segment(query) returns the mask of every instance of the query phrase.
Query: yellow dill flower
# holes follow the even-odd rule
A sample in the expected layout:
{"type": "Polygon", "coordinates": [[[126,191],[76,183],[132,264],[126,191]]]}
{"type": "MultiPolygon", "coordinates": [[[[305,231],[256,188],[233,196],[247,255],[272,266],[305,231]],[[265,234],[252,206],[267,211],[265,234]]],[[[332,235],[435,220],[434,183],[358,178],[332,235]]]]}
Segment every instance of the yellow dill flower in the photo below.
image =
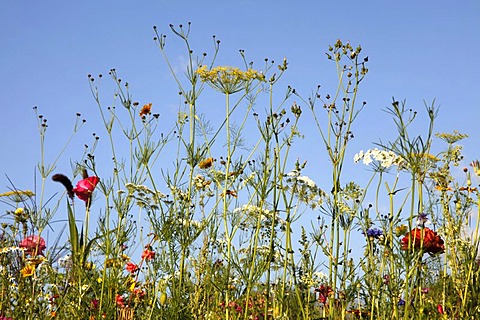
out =
{"type": "Polygon", "coordinates": [[[12,190],[14,191],[10,191],[0,194],[0,197],[6,197],[10,198],[11,201],[18,203],[23,202],[28,198],[33,197],[35,194],[30,190],[12,190]]]}
{"type": "Polygon", "coordinates": [[[25,267],[20,270],[20,272],[22,275],[22,277],[26,277],[33,276],[35,272],[35,266],[32,264],[27,264],[25,267]]]}
{"type": "Polygon", "coordinates": [[[246,71],[243,71],[236,67],[224,66],[215,67],[210,70],[207,70],[207,66],[204,65],[195,71],[199,76],[201,81],[209,84],[214,89],[226,94],[232,94],[247,88],[250,83],[254,80],[264,81],[265,77],[262,73],[250,68],[246,71]]]}
{"type": "Polygon", "coordinates": [[[459,133],[459,131],[455,130],[454,129],[453,133],[436,133],[435,136],[448,143],[449,144],[453,144],[463,139],[468,137],[468,135],[466,134],[459,133]]]}
{"type": "Polygon", "coordinates": [[[17,208],[14,213],[17,215],[22,215],[24,212],[25,211],[24,208],[20,207],[21,208],[17,208]]]}
{"type": "Polygon", "coordinates": [[[427,153],[411,153],[411,157],[414,158],[429,160],[433,162],[437,162],[440,160],[437,157],[431,154],[427,153]]]}

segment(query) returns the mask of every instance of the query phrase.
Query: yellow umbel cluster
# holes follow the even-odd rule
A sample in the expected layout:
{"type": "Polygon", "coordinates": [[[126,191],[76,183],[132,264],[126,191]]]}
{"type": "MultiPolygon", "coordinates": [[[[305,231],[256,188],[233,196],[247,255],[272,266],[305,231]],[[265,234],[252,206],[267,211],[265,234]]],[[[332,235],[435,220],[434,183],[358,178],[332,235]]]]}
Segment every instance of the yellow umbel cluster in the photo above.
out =
{"type": "Polygon", "coordinates": [[[201,81],[209,84],[214,89],[226,94],[231,94],[242,90],[248,87],[250,83],[254,80],[264,81],[266,79],[262,73],[250,68],[246,71],[243,71],[236,67],[224,66],[219,66],[208,70],[206,65],[202,65],[196,72],[199,76],[201,81]]]}

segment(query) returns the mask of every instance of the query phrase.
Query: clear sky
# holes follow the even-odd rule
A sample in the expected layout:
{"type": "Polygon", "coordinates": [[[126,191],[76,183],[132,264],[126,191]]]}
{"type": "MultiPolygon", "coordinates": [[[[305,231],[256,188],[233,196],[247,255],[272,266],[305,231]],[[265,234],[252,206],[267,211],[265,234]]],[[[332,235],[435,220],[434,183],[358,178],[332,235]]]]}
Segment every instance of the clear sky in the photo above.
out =
{"type": "MultiPolygon", "coordinates": [[[[332,89],[335,83],[334,65],[325,59],[326,48],[340,38],[354,45],[361,44],[369,58],[369,72],[361,90],[361,99],[368,102],[354,129],[355,137],[351,156],[360,149],[370,149],[380,138],[393,137],[393,122],[382,110],[389,106],[393,96],[399,100],[406,99],[408,105],[422,113],[424,100],[430,104],[434,98],[441,108],[435,132],[458,130],[471,136],[463,144],[467,160],[479,158],[480,88],[480,2],[475,0],[451,1],[271,1],[248,0],[194,1],[169,0],[115,1],[84,0],[80,1],[51,1],[1,0],[0,5],[0,107],[1,149],[0,192],[7,191],[9,184],[6,175],[21,189],[33,189],[33,175],[40,153],[34,106],[48,119],[47,159],[54,159],[68,137],[78,111],[88,120],[80,134],[75,137],[65,155],[59,160],[57,172],[70,173],[70,161],[75,161],[73,148],[83,152],[83,144],[91,142],[91,133],[98,130],[98,111],[89,89],[87,74],[108,74],[109,68],[116,68],[121,77],[129,82],[135,99],[142,103],[153,102],[155,110],[168,120],[175,119],[178,102],[177,89],[153,40],[153,25],[157,25],[160,32],[168,34],[167,50],[175,66],[181,68],[186,56],[178,41],[174,41],[168,25],[192,22],[191,42],[196,52],[211,51],[213,34],[221,41],[220,64],[241,65],[238,49],[244,49],[249,59],[261,65],[266,57],[280,62],[286,56],[290,65],[284,79],[284,85],[290,84],[307,95],[319,84],[332,89]]],[[[309,175],[317,181],[322,178],[315,160],[321,158],[322,147],[312,148],[313,141],[308,138],[309,128],[305,128],[304,158],[309,158],[309,175]]],[[[112,83],[104,79],[104,98],[112,99],[112,83]]],[[[356,167],[352,174],[365,168],[356,167]]]]}

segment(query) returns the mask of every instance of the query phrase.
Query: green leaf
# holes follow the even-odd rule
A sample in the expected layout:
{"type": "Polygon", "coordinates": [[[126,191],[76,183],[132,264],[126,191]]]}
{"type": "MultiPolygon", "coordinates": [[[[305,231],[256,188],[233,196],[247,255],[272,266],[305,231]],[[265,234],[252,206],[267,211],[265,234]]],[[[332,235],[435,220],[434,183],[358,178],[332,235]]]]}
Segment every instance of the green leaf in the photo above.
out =
{"type": "Polygon", "coordinates": [[[77,255],[78,257],[79,251],[78,230],[76,224],[74,215],[70,205],[67,200],[68,221],[70,234],[70,240],[72,255],[72,261],[75,265],[76,259],[77,255]]]}

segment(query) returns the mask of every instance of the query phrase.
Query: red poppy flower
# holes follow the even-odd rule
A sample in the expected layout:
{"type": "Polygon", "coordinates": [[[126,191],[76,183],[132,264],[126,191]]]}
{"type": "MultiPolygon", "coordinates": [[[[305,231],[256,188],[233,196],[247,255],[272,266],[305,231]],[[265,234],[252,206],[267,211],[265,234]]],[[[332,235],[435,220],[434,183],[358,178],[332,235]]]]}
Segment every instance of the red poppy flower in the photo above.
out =
{"type": "Polygon", "coordinates": [[[128,262],[126,265],[126,270],[131,273],[135,273],[138,269],[138,267],[135,263],[131,262],[128,262]]]}
{"type": "Polygon", "coordinates": [[[73,190],[73,191],[77,196],[77,197],[86,202],[88,202],[91,197],[92,193],[99,181],[99,177],[93,176],[82,180],[78,182],[76,186],[73,190]]]}
{"type": "Polygon", "coordinates": [[[46,249],[46,244],[45,240],[41,237],[34,235],[30,235],[24,239],[20,242],[19,247],[24,248],[26,249],[26,253],[32,256],[37,255],[44,255],[42,251],[46,249]]]}
{"type": "Polygon", "coordinates": [[[408,250],[409,248],[413,248],[418,249],[422,248],[424,252],[435,254],[438,253],[443,253],[445,249],[444,242],[441,238],[437,233],[430,229],[426,227],[424,228],[416,228],[407,233],[401,241],[401,246],[403,250],[408,250]],[[410,240],[414,242],[410,246],[409,242],[410,240]]]}

